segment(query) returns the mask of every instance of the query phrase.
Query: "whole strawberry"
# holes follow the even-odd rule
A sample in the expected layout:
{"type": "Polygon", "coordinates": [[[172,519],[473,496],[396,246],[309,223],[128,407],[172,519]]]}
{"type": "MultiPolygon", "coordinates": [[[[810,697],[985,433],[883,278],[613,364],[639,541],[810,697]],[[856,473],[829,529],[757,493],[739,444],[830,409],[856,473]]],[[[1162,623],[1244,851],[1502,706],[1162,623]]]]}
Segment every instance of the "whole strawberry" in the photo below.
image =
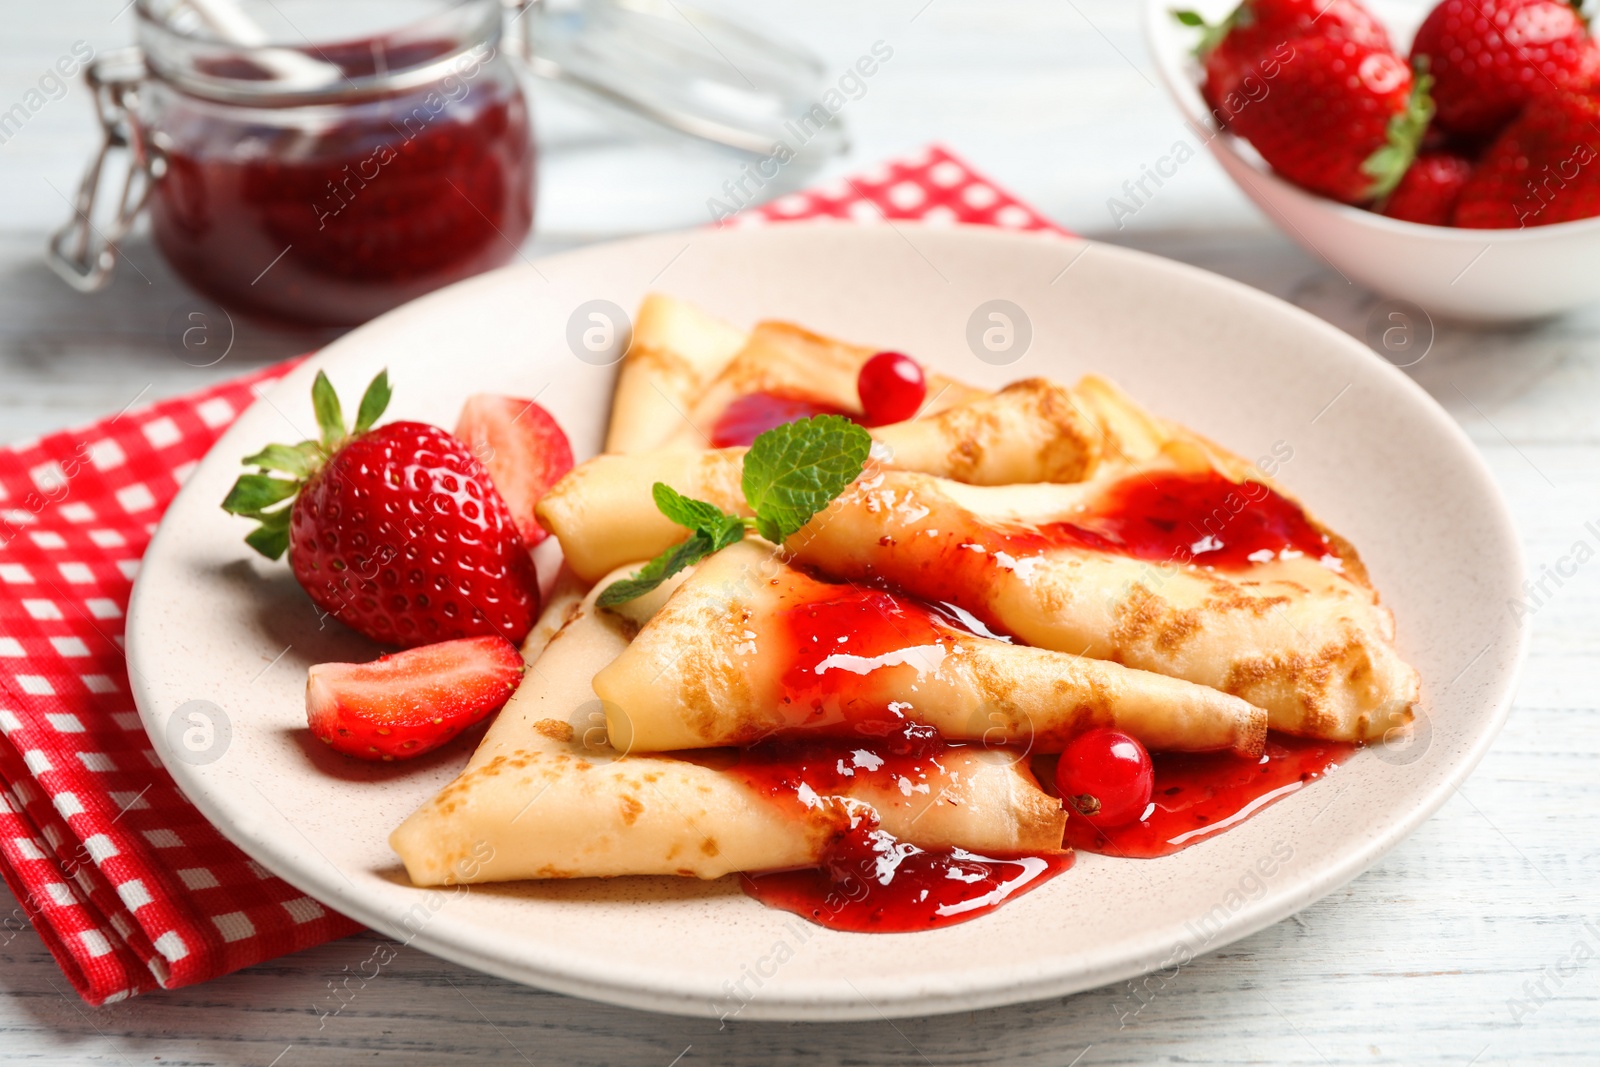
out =
{"type": "Polygon", "coordinates": [[[1444,226],[1451,224],[1457,202],[1473,171],[1473,161],[1449,151],[1424,151],[1413,163],[1383,206],[1382,215],[1419,224],[1444,226]]]}
{"type": "Polygon", "coordinates": [[[386,372],[379,373],[363,396],[353,431],[347,434],[338,397],[321,371],[312,389],[321,438],[292,446],[272,445],[242,462],[258,471],[240,476],[223,503],[224,510],[260,521],[244,540],[268,558],[277,559],[287,550],[292,573],[314,602],[343,623],[378,642],[409,647],[463,637],[499,635],[515,643],[526,635],[539,612],[539,594],[531,560],[508,509],[483,466],[459,440],[435,426],[403,421],[371,429],[391,397],[386,372]]]}
{"type": "Polygon", "coordinates": [[[1413,159],[1431,113],[1426,76],[1415,80],[1405,62],[1386,49],[1338,37],[1308,37],[1294,41],[1294,60],[1285,63],[1268,93],[1235,116],[1232,125],[1280,175],[1310,190],[1353,205],[1381,198],[1393,191],[1413,159]]]}
{"type": "Polygon", "coordinates": [[[1436,80],[1433,91],[1440,128],[1467,137],[1491,137],[1516,116],[1530,98],[1546,91],[1589,86],[1600,71],[1600,54],[1580,13],[1566,0],[1444,0],[1430,12],[1416,34],[1411,52],[1414,64],[1424,62],[1436,80]]]}
{"type": "Polygon", "coordinates": [[[1282,65],[1294,57],[1293,42],[1302,37],[1330,37],[1351,40],[1387,51],[1392,48],[1384,26],[1356,0],[1245,0],[1217,25],[1208,26],[1198,15],[1184,10],[1173,13],[1185,25],[1204,27],[1207,31],[1196,51],[1204,66],[1205,78],[1201,90],[1221,123],[1226,124],[1239,111],[1268,92],[1282,65]]]}
{"type": "Polygon", "coordinates": [[[1484,229],[1509,229],[1571,221],[1600,215],[1600,95],[1568,91],[1538,95],[1489,148],[1462,191],[1455,209],[1455,226],[1484,229]]]}

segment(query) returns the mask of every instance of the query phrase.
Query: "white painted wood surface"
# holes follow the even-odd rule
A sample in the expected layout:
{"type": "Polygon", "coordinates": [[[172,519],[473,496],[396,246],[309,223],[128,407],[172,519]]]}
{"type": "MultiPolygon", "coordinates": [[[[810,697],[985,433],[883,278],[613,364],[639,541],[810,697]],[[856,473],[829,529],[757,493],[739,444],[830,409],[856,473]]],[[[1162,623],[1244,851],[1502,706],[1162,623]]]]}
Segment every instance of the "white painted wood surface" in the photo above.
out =
{"type": "MultiPolygon", "coordinates": [[[[729,1024],[646,1015],[517,987],[406,949],[337,1015],[322,1019],[316,1006],[334,981],[370,955],[375,934],[338,942],[207,984],[91,1010],[76,999],[31,930],[0,926],[0,1062],[24,1064],[480,1064],[1105,1064],[1186,1063],[1427,1064],[1595,1062],[1600,1051],[1600,788],[1600,568],[1571,576],[1530,620],[1534,645],[1511,723],[1480,769],[1434,819],[1365,876],[1294,918],[1198,961],[1148,992],[1123,984],[1059,1000],[941,1018],[853,1024],[729,1024]]],[[[1205,266],[1285,297],[1361,337],[1376,302],[1275,235],[1202,155],[1118,231],[1105,201],[1184,134],[1146,67],[1132,5],[1123,0],[891,0],[863,10],[848,0],[781,0],[757,9],[767,25],[805,41],[841,68],[880,38],[897,50],[866,96],[848,107],[855,148],[830,169],[843,171],[938,138],[1070,228],[1205,266]]],[[[47,103],[0,151],[0,440],[16,440],[117,410],[134,398],[175,394],[316,345],[323,337],[239,322],[233,352],[214,368],[191,368],[176,357],[165,336],[167,318],[194,299],[141,238],[128,245],[134,263],[108,293],[86,298],[68,291],[39,263],[44,234],[59,218],[95,136],[85,94],[47,103]]],[[[1518,516],[1532,570],[1557,563],[1600,510],[1600,308],[1535,326],[1479,332],[1440,326],[1432,352],[1411,371],[1480,446],[1518,516]]],[[[710,153],[624,136],[548,99],[539,108],[546,155],[536,251],[643,230],[696,224],[732,165],[710,153]]],[[[131,28],[118,0],[12,1],[0,37],[0,111],[11,105],[79,38],[102,50],[125,42],[131,28]]]]}

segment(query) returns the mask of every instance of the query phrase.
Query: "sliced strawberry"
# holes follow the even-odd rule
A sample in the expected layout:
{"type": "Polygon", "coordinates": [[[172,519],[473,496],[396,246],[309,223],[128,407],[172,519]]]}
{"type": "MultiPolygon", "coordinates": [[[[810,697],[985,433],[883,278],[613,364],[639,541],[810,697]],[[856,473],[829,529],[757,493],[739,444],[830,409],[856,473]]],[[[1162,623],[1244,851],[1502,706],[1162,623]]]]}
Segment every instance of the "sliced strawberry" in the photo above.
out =
{"type": "Polygon", "coordinates": [[[516,646],[501,636],[484,636],[424,645],[364,663],[327,663],[309,668],[306,695],[308,724],[313,734],[339,752],[362,759],[391,761],[411,758],[436,749],[505,704],[519,684],[525,667],[516,646]]]}
{"type": "Polygon", "coordinates": [[[509,507],[520,535],[530,548],[548,536],[534,516],[534,507],[547,489],[572,469],[574,462],[570,443],[553,416],[532,401],[490,394],[475,394],[463,406],[454,435],[468,446],[488,470],[493,484],[509,507]]]}

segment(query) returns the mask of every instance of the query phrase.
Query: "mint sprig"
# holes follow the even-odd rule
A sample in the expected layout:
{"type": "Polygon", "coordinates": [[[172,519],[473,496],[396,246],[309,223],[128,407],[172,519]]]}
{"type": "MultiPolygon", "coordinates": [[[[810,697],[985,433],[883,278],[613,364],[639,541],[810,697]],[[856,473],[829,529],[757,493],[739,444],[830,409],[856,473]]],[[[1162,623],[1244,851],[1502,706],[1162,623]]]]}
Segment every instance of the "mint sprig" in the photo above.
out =
{"type": "Polygon", "coordinates": [[[222,503],[224,511],[258,521],[258,526],[245,537],[245,542],[269,559],[279,559],[288,548],[290,519],[296,496],[307,481],[314,477],[350,436],[367,432],[382,414],[392,395],[385,369],[373,379],[362,397],[354,429],[347,433],[339,399],[325,374],[319,370],[312,388],[313,406],[321,438],[292,445],[271,444],[241,462],[257,471],[240,475],[222,503]]]}
{"type": "Polygon", "coordinates": [[[653,500],[663,515],[691,531],[690,537],[650,560],[634,576],[611,583],[596,600],[600,608],[614,607],[650,592],[672,575],[743,539],[749,529],[780,545],[849,486],[861,474],[870,451],[871,438],[863,428],[843,416],[823,415],[790,422],[758,435],[744,457],[741,488],[755,519],[728,514],[713,504],[682,495],[663,482],[652,485],[653,500]]]}

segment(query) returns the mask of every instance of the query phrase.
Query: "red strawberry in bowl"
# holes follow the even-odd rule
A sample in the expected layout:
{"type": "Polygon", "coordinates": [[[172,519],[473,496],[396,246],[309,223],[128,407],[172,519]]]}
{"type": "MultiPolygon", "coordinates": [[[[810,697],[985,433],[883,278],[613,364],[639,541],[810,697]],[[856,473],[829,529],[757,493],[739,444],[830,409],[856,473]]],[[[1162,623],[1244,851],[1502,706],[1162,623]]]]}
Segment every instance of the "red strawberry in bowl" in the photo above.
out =
{"type": "Polygon", "coordinates": [[[1239,111],[1271,90],[1269,84],[1283,64],[1293,58],[1293,41],[1305,37],[1328,37],[1346,39],[1386,51],[1392,47],[1383,25],[1355,0],[1245,0],[1221,22],[1211,27],[1193,12],[1177,11],[1173,14],[1186,25],[1203,27],[1207,30],[1196,51],[1206,69],[1202,91],[1220,122],[1226,124],[1239,111]]]}
{"type": "Polygon", "coordinates": [[[1462,191],[1454,212],[1455,226],[1484,229],[1514,229],[1572,221],[1600,215],[1600,95],[1584,92],[1543,93],[1528,104],[1524,111],[1491,145],[1462,191]]]}
{"type": "Polygon", "coordinates": [[[1405,62],[1387,50],[1347,39],[1308,36],[1294,41],[1294,58],[1283,64],[1268,93],[1235,115],[1231,128],[1250,143],[1279,174],[1302,187],[1346,203],[1360,204],[1387,196],[1397,186],[1414,157],[1432,112],[1427,76],[1415,79],[1405,62]]]}
{"type": "Polygon", "coordinates": [[[372,429],[391,396],[386,373],[379,373],[363,396],[353,431],[347,431],[338,399],[325,375],[319,372],[312,390],[321,439],[292,445],[272,445],[243,461],[258,470],[240,476],[222,505],[225,510],[260,522],[245,541],[271,560],[287,551],[294,576],[316,604],[343,623],[377,642],[408,647],[456,638],[495,635],[520,643],[539,612],[539,594],[532,562],[512,516],[485,469],[462,442],[436,426],[402,421],[372,429]]]}
{"type": "Polygon", "coordinates": [[[1584,88],[1593,83],[1600,70],[1600,53],[1575,5],[1561,0],[1445,0],[1432,10],[1416,33],[1412,48],[1413,62],[1425,64],[1435,79],[1434,93],[1439,127],[1458,135],[1481,138],[1494,135],[1534,97],[1548,91],[1584,88]]]}
{"type": "Polygon", "coordinates": [[[1474,162],[1449,150],[1423,151],[1413,163],[1382,207],[1382,214],[1400,220],[1429,225],[1446,226],[1451,224],[1457,202],[1473,171],[1474,162]]]}
{"type": "Polygon", "coordinates": [[[508,505],[524,542],[532,548],[548,536],[534,516],[534,508],[546,490],[572,469],[574,462],[570,442],[553,417],[533,401],[489,394],[475,394],[464,403],[454,433],[485,465],[495,486],[508,505]]]}

